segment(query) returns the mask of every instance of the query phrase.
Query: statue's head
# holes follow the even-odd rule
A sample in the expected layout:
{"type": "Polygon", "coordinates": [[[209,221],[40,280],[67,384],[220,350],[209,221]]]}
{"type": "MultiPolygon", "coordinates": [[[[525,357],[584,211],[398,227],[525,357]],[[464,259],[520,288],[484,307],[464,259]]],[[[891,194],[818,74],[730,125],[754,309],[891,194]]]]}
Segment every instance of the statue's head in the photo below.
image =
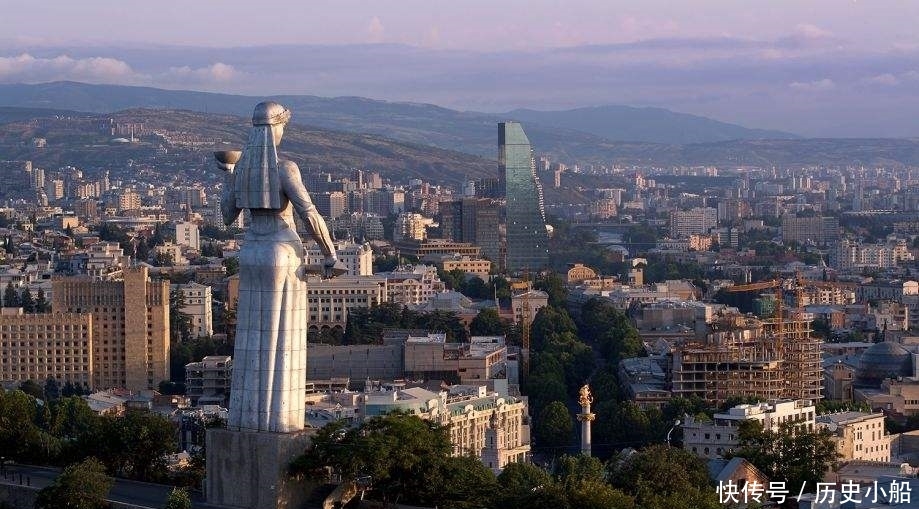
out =
{"type": "Polygon", "coordinates": [[[291,115],[290,111],[280,104],[272,101],[267,101],[257,104],[254,110],[252,120],[253,126],[270,126],[273,132],[275,145],[280,143],[284,130],[284,126],[289,122],[291,115]]]}

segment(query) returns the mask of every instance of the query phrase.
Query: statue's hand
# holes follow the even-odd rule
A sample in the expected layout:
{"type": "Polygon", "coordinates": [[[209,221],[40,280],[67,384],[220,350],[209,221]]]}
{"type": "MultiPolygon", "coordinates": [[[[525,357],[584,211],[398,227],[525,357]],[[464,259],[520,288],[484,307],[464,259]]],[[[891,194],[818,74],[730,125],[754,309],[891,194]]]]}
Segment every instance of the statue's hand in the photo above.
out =
{"type": "Polygon", "coordinates": [[[295,274],[297,278],[302,281],[306,281],[309,273],[307,264],[301,264],[296,270],[295,274]]]}
{"type": "Polygon", "coordinates": [[[335,276],[334,268],[338,262],[338,258],[334,255],[330,255],[325,257],[322,264],[323,270],[323,276],[326,278],[331,278],[335,276]]]}

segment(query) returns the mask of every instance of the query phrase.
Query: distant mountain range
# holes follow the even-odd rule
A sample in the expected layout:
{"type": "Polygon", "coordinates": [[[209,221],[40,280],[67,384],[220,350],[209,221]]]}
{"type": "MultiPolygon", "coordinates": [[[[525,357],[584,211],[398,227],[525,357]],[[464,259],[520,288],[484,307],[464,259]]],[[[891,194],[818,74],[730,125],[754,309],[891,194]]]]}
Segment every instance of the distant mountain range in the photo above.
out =
{"type": "MultiPolygon", "coordinates": [[[[396,140],[429,145],[494,158],[497,153],[497,122],[505,120],[521,120],[537,152],[578,159],[603,159],[603,152],[595,150],[611,141],[620,141],[677,144],[716,142],[737,139],[796,138],[788,133],[750,129],[702,117],[672,112],[664,109],[609,106],[562,111],[517,110],[503,114],[462,112],[427,104],[391,102],[354,97],[327,98],[302,95],[270,97],[288,106],[293,111],[295,123],[331,129],[380,135],[396,140]]],[[[112,85],[94,85],[71,82],[54,82],[41,84],[0,84],[0,106],[56,109],[106,113],[137,107],[179,109],[247,116],[254,104],[265,98],[247,96],[112,85]]]]}
{"type": "Polygon", "coordinates": [[[581,131],[615,141],[649,142],[667,144],[683,144],[755,139],[793,139],[799,136],[779,131],[751,129],[694,115],[679,113],[660,108],[640,108],[610,105],[559,111],[539,111],[527,109],[514,110],[506,114],[510,118],[523,122],[581,131]]]}
{"type": "MultiPolygon", "coordinates": [[[[567,162],[650,166],[711,165],[726,167],[746,165],[767,166],[850,165],[881,166],[919,166],[919,139],[802,139],[786,133],[751,129],[660,109],[611,106],[552,112],[516,110],[503,115],[463,112],[426,104],[386,102],[354,97],[325,98],[301,95],[272,97],[293,110],[293,119],[302,135],[294,135],[287,149],[295,152],[298,162],[332,168],[369,165],[452,182],[496,173],[497,122],[509,119],[521,120],[537,152],[567,162]]],[[[164,127],[186,126],[189,132],[223,132],[223,136],[242,136],[253,105],[267,98],[151,88],[56,82],[36,85],[0,85],[0,123],[58,115],[83,115],[138,116],[164,127]],[[148,109],[123,112],[135,108],[148,109]]],[[[11,157],[0,152],[0,159],[11,157]]]]}

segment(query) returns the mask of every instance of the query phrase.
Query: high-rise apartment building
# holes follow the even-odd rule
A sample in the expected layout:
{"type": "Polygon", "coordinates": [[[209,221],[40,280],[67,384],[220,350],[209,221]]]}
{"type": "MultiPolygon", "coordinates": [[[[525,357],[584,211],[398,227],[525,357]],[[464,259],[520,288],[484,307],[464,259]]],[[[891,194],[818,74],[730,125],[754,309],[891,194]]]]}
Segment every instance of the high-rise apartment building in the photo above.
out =
{"type": "Polygon", "coordinates": [[[68,382],[81,386],[88,386],[92,383],[93,367],[93,316],[88,314],[64,313],[24,314],[18,309],[7,308],[0,316],[0,382],[22,382],[30,379],[42,383],[52,377],[62,384],[68,382]]]}
{"type": "Polygon", "coordinates": [[[146,267],[123,268],[123,281],[102,281],[84,277],[55,279],[53,283],[52,310],[56,313],[89,313],[93,315],[92,328],[93,387],[97,389],[121,387],[133,390],[156,388],[161,380],[169,380],[169,284],[167,280],[151,281],[146,267]]]}
{"type": "Polygon", "coordinates": [[[179,222],[175,224],[176,232],[176,243],[193,249],[200,250],[200,236],[197,224],[190,222],[179,222]]]}
{"type": "Polygon", "coordinates": [[[393,236],[394,240],[408,239],[422,241],[427,238],[427,226],[432,223],[429,219],[418,213],[401,213],[398,217],[394,226],[394,232],[393,236]]]}
{"type": "Polygon", "coordinates": [[[674,238],[683,238],[695,234],[707,234],[712,229],[717,227],[718,223],[718,216],[717,209],[709,207],[697,207],[689,210],[681,211],[672,211],[670,217],[670,236],[674,238]]]}
{"type": "Polygon", "coordinates": [[[516,122],[499,122],[499,171],[504,180],[507,213],[506,232],[506,269],[510,272],[517,272],[525,269],[538,270],[548,265],[548,238],[542,201],[542,190],[535,169],[535,164],[530,143],[521,125],[516,122]]]}
{"type": "Polygon", "coordinates": [[[337,191],[332,192],[312,193],[313,199],[318,211],[324,216],[331,219],[335,219],[345,214],[348,210],[348,199],[344,192],[337,191]]]}
{"type": "MultiPolygon", "coordinates": [[[[132,190],[126,190],[118,195],[118,208],[119,212],[139,209],[141,206],[141,198],[139,194],[132,190]]],[[[55,199],[51,198],[51,194],[49,192],[49,199],[55,199]]]]}
{"type": "Polygon", "coordinates": [[[196,337],[204,337],[213,335],[212,291],[210,286],[203,285],[195,282],[176,286],[175,290],[181,293],[183,305],[180,311],[188,317],[191,336],[196,337]]]}
{"type": "Polygon", "coordinates": [[[496,263],[500,261],[499,211],[498,206],[493,200],[470,198],[441,203],[441,225],[444,239],[459,242],[466,242],[478,245],[482,250],[482,256],[496,263]]]}
{"type": "Polygon", "coordinates": [[[808,242],[812,242],[819,245],[827,245],[835,243],[839,237],[839,220],[835,217],[823,217],[817,216],[805,217],[789,216],[787,215],[782,218],[781,235],[783,242],[788,243],[794,241],[803,244],[808,242]]]}

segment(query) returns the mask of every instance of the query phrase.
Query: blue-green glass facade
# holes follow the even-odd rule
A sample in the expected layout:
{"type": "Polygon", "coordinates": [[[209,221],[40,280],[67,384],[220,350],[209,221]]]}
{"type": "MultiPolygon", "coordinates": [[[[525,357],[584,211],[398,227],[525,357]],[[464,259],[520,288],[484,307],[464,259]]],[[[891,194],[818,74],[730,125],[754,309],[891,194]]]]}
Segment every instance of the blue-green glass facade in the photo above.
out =
{"type": "Polygon", "coordinates": [[[499,168],[505,184],[506,210],[506,268],[509,273],[518,272],[525,269],[535,271],[545,268],[548,264],[548,239],[542,202],[542,191],[535,170],[535,165],[529,140],[520,124],[516,122],[499,123],[499,168]]]}

